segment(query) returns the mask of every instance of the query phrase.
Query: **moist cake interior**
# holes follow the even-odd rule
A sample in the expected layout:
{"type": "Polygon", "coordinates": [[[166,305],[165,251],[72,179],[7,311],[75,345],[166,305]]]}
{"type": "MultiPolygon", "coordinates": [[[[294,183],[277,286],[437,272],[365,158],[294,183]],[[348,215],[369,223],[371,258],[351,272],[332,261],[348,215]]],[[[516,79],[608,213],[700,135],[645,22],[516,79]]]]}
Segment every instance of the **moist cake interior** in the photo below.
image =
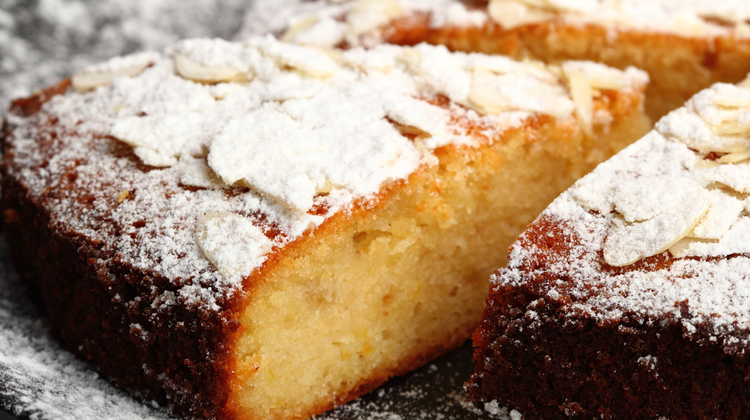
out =
{"type": "Polygon", "coordinates": [[[369,391],[389,377],[403,373],[462,343],[478,324],[487,290],[486,278],[498,266],[505,264],[505,248],[556,194],[591,169],[599,158],[627,145],[633,136],[648,129],[649,121],[643,114],[619,115],[607,134],[598,132],[595,139],[588,139],[580,132],[548,120],[530,124],[530,128],[509,131],[491,145],[480,149],[448,147],[438,152],[440,164],[411,175],[407,184],[398,184],[384,192],[374,208],[357,208],[351,216],[339,215],[288,251],[283,259],[261,274],[266,277],[249,292],[253,298],[241,319],[244,332],[238,339],[237,386],[231,400],[242,407],[259,407],[271,402],[270,418],[304,414],[305,407],[331,408],[328,396],[336,391],[336,401],[342,402],[369,391]],[[591,150],[586,156],[580,150],[591,150]]]}

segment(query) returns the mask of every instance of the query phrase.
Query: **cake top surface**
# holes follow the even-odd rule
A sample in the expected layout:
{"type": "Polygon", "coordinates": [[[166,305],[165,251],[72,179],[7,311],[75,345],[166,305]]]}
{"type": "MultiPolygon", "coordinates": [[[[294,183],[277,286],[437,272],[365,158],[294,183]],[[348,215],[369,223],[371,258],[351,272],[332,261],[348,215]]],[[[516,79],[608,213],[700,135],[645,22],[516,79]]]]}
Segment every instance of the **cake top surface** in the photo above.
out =
{"type": "MultiPolygon", "coordinates": [[[[665,116],[649,134],[594,170],[555,200],[534,224],[554,226],[547,234],[534,228],[511,248],[508,268],[504,275],[494,277],[494,281],[521,284],[525,275],[536,272],[556,273],[559,283],[551,284],[548,296],[554,300],[567,299],[573,311],[582,311],[604,322],[620,320],[623,316],[642,322],[656,322],[663,317],[679,319],[688,335],[700,329],[714,338],[723,331],[736,332],[750,329],[750,218],[750,88],[719,83],[697,94],[681,108],[665,116]],[[546,249],[534,235],[557,235],[557,250],[546,249]]],[[[733,338],[726,345],[748,345],[747,339],[733,338]]]]}
{"type": "Polygon", "coordinates": [[[58,226],[104,244],[108,257],[164,277],[180,287],[177,298],[209,303],[215,293],[235,293],[246,277],[265,262],[269,253],[279,250],[336,213],[349,211],[358,201],[375,199],[382,186],[406,178],[420,167],[437,163],[433,150],[450,144],[471,147],[492,140],[505,130],[516,127],[535,114],[548,115],[564,123],[592,125],[591,92],[600,89],[642,90],[648,76],[637,70],[618,71],[590,63],[570,62],[558,67],[477,54],[449,53],[445,48],[423,45],[412,47],[380,46],[373,49],[330,50],[286,44],[271,37],[256,37],[240,43],[202,39],[182,41],[164,53],[138,53],[81,69],[72,79],[73,89],[54,97],[32,116],[12,114],[7,117],[13,128],[13,164],[9,170],[22,178],[32,197],[43,199],[58,226]],[[572,84],[586,83],[590,97],[583,97],[572,84]],[[486,127],[480,135],[469,136],[469,127],[486,127]]]}
{"type": "MultiPolygon", "coordinates": [[[[353,45],[372,45],[378,43],[378,29],[397,17],[416,12],[430,13],[430,26],[436,28],[451,26],[464,27],[480,27],[489,21],[497,22],[506,29],[548,21],[559,21],[575,25],[595,24],[614,30],[633,30],[702,38],[706,37],[729,36],[740,38],[750,38],[750,3],[743,0],[730,0],[718,2],[707,0],[493,0],[488,2],[403,0],[369,0],[303,2],[293,7],[296,13],[289,16],[275,16],[272,26],[263,28],[279,31],[286,30],[284,40],[301,44],[334,46],[343,42],[353,45]]],[[[262,9],[249,14],[245,34],[257,33],[252,20],[257,16],[265,16],[262,9]]]]}

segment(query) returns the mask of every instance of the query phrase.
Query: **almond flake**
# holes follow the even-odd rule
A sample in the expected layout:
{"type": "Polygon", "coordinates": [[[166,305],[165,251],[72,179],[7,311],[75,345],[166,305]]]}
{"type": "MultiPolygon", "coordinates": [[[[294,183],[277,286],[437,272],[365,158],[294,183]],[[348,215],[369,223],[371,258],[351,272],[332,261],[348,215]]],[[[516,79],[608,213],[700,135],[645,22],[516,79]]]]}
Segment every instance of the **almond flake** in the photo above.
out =
{"type": "Polygon", "coordinates": [[[218,271],[227,279],[237,276],[245,277],[251,273],[253,269],[261,265],[272,248],[272,241],[265,236],[262,230],[253,224],[252,220],[234,213],[207,213],[198,223],[196,229],[196,240],[199,247],[206,257],[218,271]]]}
{"type": "Polygon", "coordinates": [[[202,83],[218,83],[223,82],[238,81],[242,78],[240,72],[232,68],[207,66],[191,59],[185,55],[177,55],[175,58],[175,71],[182,77],[194,81],[202,83]]]}
{"type": "Polygon", "coordinates": [[[713,168],[706,169],[700,171],[704,179],[709,181],[718,182],[727,186],[742,194],[750,194],[750,164],[744,163],[742,164],[729,164],[723,165],[713,168]]]}
{"type": "Polygon", "coordinates": [[[725,155],[718,159],[722,163],[735,163],[750,159],[750,151],[742,151],[738,152],[735,152],[725,155]]]}
{"type": "Polygon", "coordinates": [[[738,218],[743,209],[743,202],[719,190],[709,190],[707,196],[711,202],[710,208],[701,221],[694,227],[692,232],[687,236],[691,237],[706,239],[720,239],[725,234],[738,218]]]}
{"type": "Polygon", "coordinates": [[[142,52],[113,58],[105,62],[84,67],[74,74],[72,78],[72,84],[74,88],[79,91],[89,91],[101,86],[105,86],[111,84],[117,77],[132,77],[136,76],[142,72],[158,58],[158,54],[149,52],[142,52]]]}
{"type": "Polygon", "coordinates": [[[742,88],[725,88],[725,85],[719,85],[723,87],[719,88],[711,100],[716,105],[724,107],[733,108],[750,107],[750,89],[742,88]]]}
{"type": "Polygon", "coordinates": [[[397,0],[359,0],[354,6],[353,10],[347,16],[347,22],[349,25],[349,36],[353,37],[357,37],[376,29],[381,26],[386,24],[398,16],[402,13],[402,8],[400,4],[397,0]]]}
{"type": "Polygon", "coordinates": [[[303,32],[314,25],[320,21],[320,17],[312,15],[314,16],[307,16],[290,25],[286,32],[280,37],[281,42],[294,43],[295,39],[299,33],[303,32]]]}
{"type": "Polygon", "coordinates": [[[539,23],[553,19],[555,15],[547,11],[534,8],[513,1],[505,0],[491,0],[488,6],[488,13],[493,20],[501,25],[505,29],[512,29],[521,26],[539,23]]]}
{"type": "Polygon", "coordinates": [[[703,152],[716,152],[725,153],[742,152],[750,150],[750,139],[743,136],[733,135],[720,135],[714,132],[703,119],[684,107],[671,112],[656,124],[655,129],[665,136],[676,140],[684,144],[690,148],[703,152]]]}
{"type": "Polygon", "coordinates": [[[519,111],[536,112],[551,115],[559,120],[563,120],[570,116],[574,109],[574,105],[564,93],[563,89],[558,85],[550,85],[524,75],[516,74],[507,74],[497,75],[485,70],[474,70],[472,80],[472,86],[469,96],[469,105],[480,113],[493,115],[506,111],[519,111]]]}
{"type": "Polygon", "coordinates": [[[711,257],[715,257],[726,256],[734,254],[745,254],[750,253],[750,218],[746,217],[741,217],[736,221],[720,240],[710,240],[690,238],[686,238],[670,248],[670,253],[675,257],[680,258],[692,256],[711,257]]]}
{"type": "Polygon", "coordinates": [[[296,45],[283,43],[277,41],[271,37],[254,38],[252,44],[258,48],[264,55],[276,61],[279,65],[292,68],[310,76],[318,78],[327,78],[334,74],[338,69],[338,65],[330,56],[318,49],[296,45]]]}
{"type": "Polygon", "coordinates": [[[187,186],[197,187],[211,189],[221,189],[229,186],[207,165],[205,158],[195,158],[184,155],[180,157],[179,162],[176,167],[180,173],[180,183],[187,186]]]}
{"type": "Polygon", "coordinates": [[[426,146],[432,149],[443,146],[450,143],[455,136],[447,132],[446,128],[450,121],[450,115],[448,111],[444,109],[430,104],[424,101],[407,96],[398,95],[387,99],[384,103],[384,108],[387,116],[396,122],[404,126],[413,127],[431,136],[423,141],[426,146]]]}
{"type": "Polygon", "coordinates": [[[575,106],[575,114],[583,130],[589,137],[593,136],[593,91],[589,79],[584,76],[581,72],[567,70],[563,67],[570,89],[571,96],[575,106]]]}
{"type": "Polygon", "coordinates": [[[603,250],[605,262],[613,266],[624,266],[632,264],[643,258],[658,254],[666,250],[688,234],[701,219],[710,206],[710,201],[707,197],[703,188],[696,184],[683,179],[675,187],[668,201],[661,204],[669,204],[669,211],[660,214],[646,221],[635,223],[629,223],[619,216],[615,218],[605,241],[603,250]]]}

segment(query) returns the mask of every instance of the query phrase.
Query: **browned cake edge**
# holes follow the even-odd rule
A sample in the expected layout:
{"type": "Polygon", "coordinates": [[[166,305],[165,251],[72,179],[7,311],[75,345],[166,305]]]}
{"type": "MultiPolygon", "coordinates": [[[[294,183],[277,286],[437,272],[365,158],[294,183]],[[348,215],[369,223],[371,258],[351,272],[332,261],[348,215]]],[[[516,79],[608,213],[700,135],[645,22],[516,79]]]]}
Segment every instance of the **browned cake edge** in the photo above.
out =
{"type": "MultiPolygon", "coordinates": [[[[572,306],[576,303],[564,290],[575,281],[567,273],[549,269],[550,262],[568,255],[581,241],[566,223],[542,216],[518,240],[522,247],[538,250],[523,265],[523,278],[507,281],[512,274],[498,269],[485,306],[482,323],[474,335],[476,369],[467,387],[471,403],[481,408],[507,407],[518,410],[528,420],[556,418],[585,419],[689,419],[696,418],[743,419],[750,416],[750,385],[747,380],[750,370],[746,354],[740,351],[728,351],[728,337],[711,337],[709,325],[698,325],[698,334],[688,337],[680,321],[672,315],[644,321],[642,314],[630,313],[625,307],[619,319],[602,322],[572,306]],[[550,291],[558,292],[562,299],[550,299],[550,291]]],[[[613,272],[624,270],[658,270],[667,268],[676,260],[661,254],[643,260],[628,268],[612,268],[613,272]]],[[[678,306],[682,318],[689,318],[688,307],[678,306]]],[[[598,293],[591,288],[590,295],[598,293]]]]}

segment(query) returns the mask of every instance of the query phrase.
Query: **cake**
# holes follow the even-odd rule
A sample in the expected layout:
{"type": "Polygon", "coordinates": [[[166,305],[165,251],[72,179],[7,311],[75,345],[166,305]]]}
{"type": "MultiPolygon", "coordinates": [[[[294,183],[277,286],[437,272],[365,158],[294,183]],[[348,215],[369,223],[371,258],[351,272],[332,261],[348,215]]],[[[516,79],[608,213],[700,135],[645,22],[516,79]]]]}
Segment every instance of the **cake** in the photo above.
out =
{"type": "Polygon", "coordinates": [[[414,45],[421,42],[443,45],[454,51],[468,51],[535,59],[548,63],[557,63],[564,60],[590,60],[623,69],[631,65],[644,70],[652,77],[647,90],[646,112],[655,120],[679,107],[697,92],[717,82],[737,83],[750,71],[750,6],[745,0],[725,0],[721,1],[645,0],[600,1],[596,0],[494,0],[488,1],[360,0],[348,2],[309,2],[291,22],[284,34],[286,40],[315,45],[374,45],[385,42],[401,45],[414,45]]]}
{"type": "Polygon", "coordinates": [[[511,247],[508,266],[491,277],[491,290],[478,331],[474,334],[476,370],[466,387],[475,406],[497,414],[502,406],[521,413],[524,419],[572,418],[633,419],[741,419],[750,416],[749,360],[750,340],[750,181],[750,79],[740,86],[716,83],[658,122],[655,130],[598,167],[555,200],[511,247]]]}
{"type": "Polygon", "coordinates": [[[202,39],[183,41],[163,53],[138,53],[83,68],[72,77],[29,98],[15,101],[2,130],[2,208],[11,257],[29,291],[49,314],[54,330],[71,351],[96,365],[103,375],[140,398],[167,406],[175,414],[198,418],[241,419],[304,419],[354,398],[464,342],[478,325],[491,271],[505,262],[504,250],[533,218],[557,195],[601,161],[646,133],[652,124],[642,110],[647,75],[632,68],[622,71],[587,62],[567,62],[558,66],[478,54],[450,53],[445,47],[381,45],[371,49],[332,50],[288,44],[269,37],[255,37],[240,43],[202,39]]]}

